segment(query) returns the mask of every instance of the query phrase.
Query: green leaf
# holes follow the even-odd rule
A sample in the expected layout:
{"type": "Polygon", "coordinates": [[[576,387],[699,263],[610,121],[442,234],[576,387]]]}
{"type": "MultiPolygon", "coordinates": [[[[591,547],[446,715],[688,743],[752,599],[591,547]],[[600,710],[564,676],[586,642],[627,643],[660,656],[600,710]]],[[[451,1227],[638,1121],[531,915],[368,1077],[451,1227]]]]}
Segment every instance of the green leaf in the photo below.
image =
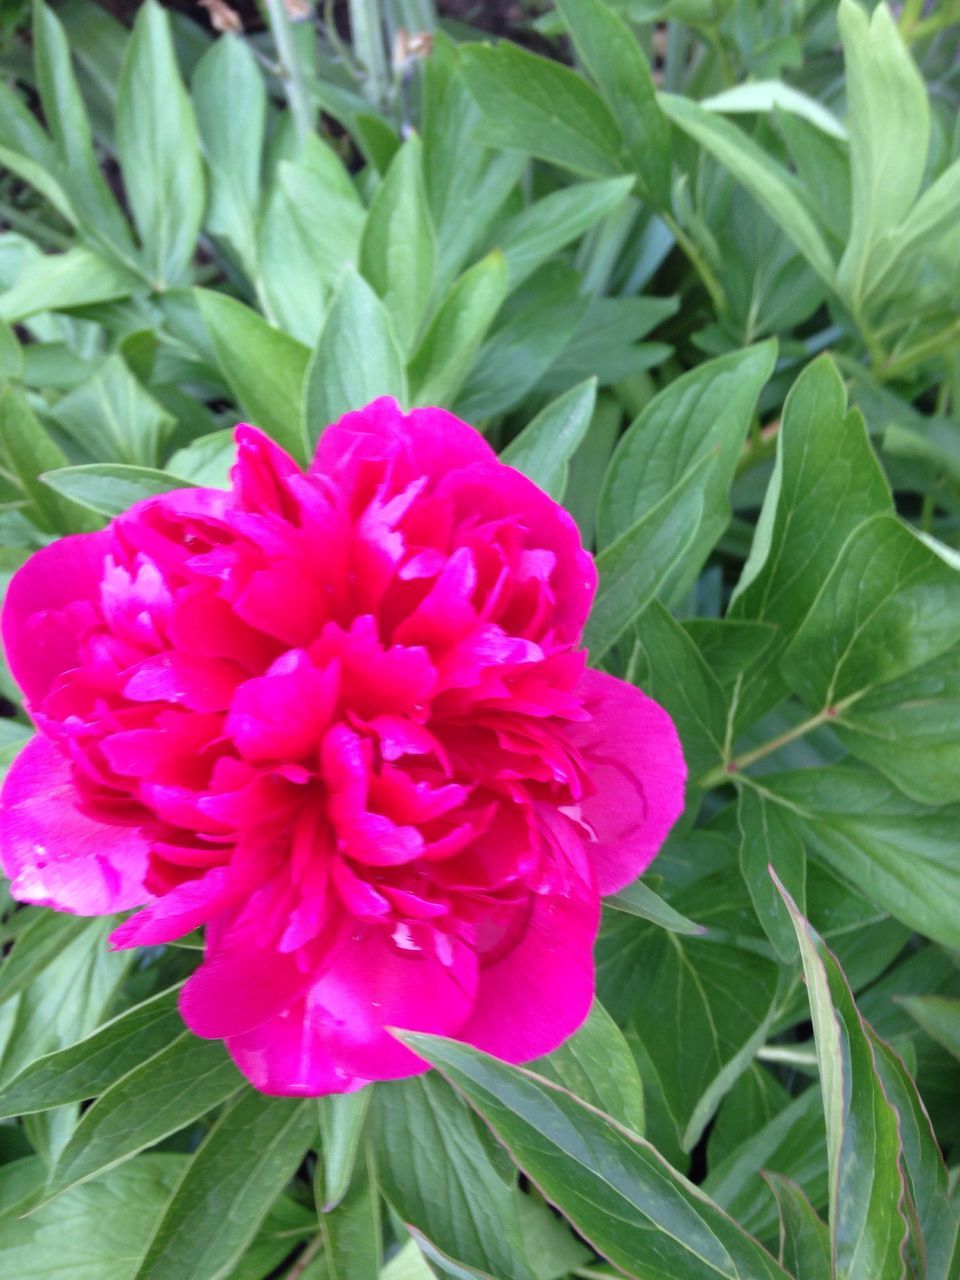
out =
{"type": "Polygon", "coordinates": [[[899,996],[898,1001],[922,1029],[933,1039],[960,1061],[960,1000],[930,995],[928,996],[899,996]]]}
{"type": "Polygon", "coordinates": [[[314,1181],[315,1196],[319,1210],[324,1213],[334,1208],[346,1193],[352,1177],[373,1091],[369,1087],[349,1094],[334,1094],[318,1099],[321,1144],[314,1181]]]}
{"type": "Polygon", "coordinates": [[[604,900],[604,906],[641,918],[673,932],[690,935],[703,934],[704,929],[678,912],[641,880],[637,881],[604,900]]]}
{"type": "Polygon", "coordinates": [[[606,177],[623,172],[620,157],[622,142],[619,127],[602,99],[579,75],[558,63],[503,42],[497,46],[465,45],[459,50],[465,83],[483,113],[483,124],[476,132],[480,140],[490,145],[519,149],[583,175],[606,177]]]}
{"type": "Polygon", "coordinates": [[[737,816],[740,833],[740,868],[761,924],[783,962],[793,962],[797,956],[796,940],[791,919],[767,869],[772,867],[801,910],[806,912],[806,853],[802,840],[785,818],[780,808],[759,792],[744,787],[738,797],[737,816]]]}
{"type": "Polygon", "coordinates": [[[700,1280],[707,1277],[749,1276],[753,1280],[786,1280],[787,1274],[761,1246],[663,1160],[655,1148],[559,1088],[522,1069],[509,1066],[464,1045],[436,1037],[405,1033],[402,1038],[441,1070],[468,1099],[525,1172],[580,1233],[629,1276],[642,1280],[700,1280]]]}
{"type": "Polygon", "coordinates": [[[40,479],[58,493],[98,513],[112,517],[125,511],[136,502],[178,489],[190,487],[188,482],[166,472],[151,468],[105,463],[62,468],[42,474],[40,479]]]}
{"type": "MultiPolygon", "coordinates": [[[[31,1280],[130,1280],[130,1260],[138,1255],[149,1236],[183,1164],[183,1156],[171,1154],[150,1154],[109,1172],[25,1218],[9,1214],[0,1219],[0,1273],[31,1280]]],[[[16,1164],[0,1167],[0,1187],[17,1173],[16,1164]]]]}
{"type": "Polygon", "coordinates": [[[205,186],[197,128],[191,101],[181,79],[174,49],[168,12],[153,0],[148,0],[139,7],[121,72],[117,98],[116,143],[123,174],[125,192],[143,245],[144,260],[156,288],[162,289],[190,282],[192,261],[205,206],[205,186]]]}
{"type": "Polygon", "coordinates": [[[809,612],[781,660],[781,670],[795,692],[814,711],[852,702],[876,685],[882,685],[941,655],[960,640],[960,573],[895,516],[882,514],[865,522],[848,538],[809,612]]]}
{"type": "Polygon", "coordinates": [[[824,238],[808,212],[795,179],[752,139],[725,119],[714,114],[692,99],[661,93],[659,97],[660,106],[673,123],[691,137],[733,175],[782,230],[822,279],[832,285],[835,275],[835,266],[824,238]]]}
{"type": "Polygon", "coordinates": [[[763,776],[762,789],[781,805],[790,824],[811,849],[863,895],[906,924],[949,947],[960,948],[960,927],[955,906],[960,888],[960,867],[957,863],[955,834],[960,807],[930,809],[911,801],[880,776],[860,767],[836,766],[763,776]]]}
{"type": "Polygon", "coordinates": [[[422,144],[414,134],[399,149],[373,199],[366,221],[360,246],[360,270],[381,299],[390,317],[402,351],[408,355],[415,347],[421,324],[432,293],[436,253],[432,224],[424,186],[422,166],[422,144]]]}
{"type": "MultiPolygon", "coordinates": [[[[92,1098],[103,1092],[129,1071],[163,1048],[182,1031],[182,1021],[177,1010],[177,987],[163,992],[120,1014],[77,1043],[37,1059],[6,1084],[0,1092],[0,1115],[11,1116],[39,1111],[92,1098]]],[[[43,919],[72,919],[43,912],[43,919]]]]}
{"type": "Polygon", "coordinates": [[[643,1136],[645,1124],[642,1081],[632,1052],[620,1029],[598,1001],[594,1001],[589,1017],[576,1033],[550,1054],[529,1064],[527,1069],[563,1087],[579,1099],[606,1113],[639,1136],[643,1136]]]}
{"type": "Polygon", "coordinates": [[[869,1032],[861,1017],[838,962],[784,891],[784,900],[793,920],[805,975],[815,1037],[826,1120],[830,1192],[830,1215],[835,1277],[840,1280],[871,1276],[897,1277],[905,1275],[901,1251],[907,1239],[907,1223],[902,1206],[907,1193],[897,1115],[877,1074],[869,1032]]]}
{"type": "Polygon", "coordinates": [[[91,377],[61,399],[50,414],[89,456],[99,462],[131,464],[147,468],[155,467],[161,456],[163,448],[175,425],[174,417],[151,395],[134,375],[120,355],[114,354],[106,358],[91,377]]]}
{"type": "Polygon", "coordinates": [[[492,1163],[468,1110],[438,1077],[429,1075],[375,1087],[372,1110],[381,1191],[405,1224],[411,1226],[448,1257],[500,1280],[534,1280],[531,1271],[523,1256],[516,1196],[492,1163]]]}
{"type": "Polygon", "coordinates": [[[855,313],[869,284],[879,237],[905,219],[919,192],[926,164],[930,133],[930,112],[923,78],[911,59],[885,2],[876,6],[871,17],[853,0],[841,0],[837,18],[845,55],[853,199],[851,234],[838,270],[838,284],[855,313]]]}
{"type": "Polygon", "coordinates": [[[651,401],[621,439],[607,473],[599,501],[598,530],[601,546],[613,541],[666,495],[697,462],[710,455],[717,460],[703,486],[703,515],[689,554],[697,570],[730,518],[728,493],[761,389],[773,371],[776,345],[768,342],[709,361],[672,382],[651,401]]]}
{"type": "Polygon", "coordinates": [[[86,921],[72,916],[39,909],[25,913],[23,928],[18,932],[14,946],[0,967],[0,1006],[23,990],[59,956],[88,926],[86,921]]]}
{"type": "Polygon", "coordinates": [[[0,319],[16,324],[45,311],[66,311],[96,303],[129,297],[142,283],[123,266],[83,246],[77,246],[65,252],[40,256],[26,266],[14,284],[0,298],[0,319]]]}
{"type": "Polygon", "coordinates": [[[211,234],[229,244],[251,279],[256,277],[256,225],[259,208],[261,156],[266,124],[266,90],[262,74],[248,45],[237,36],[226,34],[214,42],[198,63],[192,78],[192,97],[200,139],[210,174],[210,198],[205,223],[211,234]]]}
{"type": "Polygon", "coordinates": [[[808,121],[825,134],[842,141],[847,139],[847,130],[834,114],[815,98],[779,80],[757,80],[738,85],[702,100],[701,105],[710,110],[723,114],[787,112],[808,121]]]}
{"type": "Polygon", "coordinates": [[[392,396],[404,406],[408,397],[406,376],[388,312],[372,289],[354,269],[348,269],[344,275],[307,368],[303,388],[302,413],[303,436],[307,453],[311,452],[324,428],[349,411],[359,409],[381,396],[392,396]]]}
{"type": "Polygon", "coordinates": [[[379,1280],[382,1248],[380,1204],[374,1172],[375,1166],[369,1146],[365,1146],[360,1159],[354,1167],[353,1176],[345,1195],[332,1212],[323,1212],[320,1220],[324,1241],[324,1263],[329,1280],[379,1280]]]}
{"type": "Polygon", "coordinates": [[[632,30],[612,8],[601,0],[558,0],[557,6],[572,37],[577,54],[604,97],[624,136],[627,162],[635,169],[647,200],[657,209],[669,208],[671,199],[671,142],[669,125],[658,104],[649,64],[632,30]]]}
{"type": "Polygon", "coordinates": [[[273,1203],[300,1164],[316,1133],[316,1113],[311,1101],[265,1097],[249,1089],[242,1092],[223,1113],[191,1160],[187,1163],[135,1271],[130,1272],[134,1280],[214,1280],[229,1275],[258,1230],[273,1203]]]}
{"type": "Polygon", "coordinates": [[[656,594],[675,565],[679,563],[693,544],[703,511],[703,496],[716,463],[715,455],[707,454],[693,464],[684,476],[630,528],[601,552],[597,559],[599,585],[592,611],[585,630],[584,639],[595,662],[614,643],[656,594]]]}
{"type": "Polygon", "coordinates": [[[186,482],[195,486],[227,489],[230,483],[230,471],[236,458],[236,447],[233,429],[226,429],[201,436],[171,455],[168,466],[170,473],[183,477],[186,482]]]}
{"type": "MultiPolygon", "coordinates": [[[[30,145],[26,155],[41,162],[64,191],[79,223],[110,259],[118,259],[131,267],[136,267],[136,255],[127,223],[102,173],[94,148],[88,118],[72,67],[70,46],[60,21],[46,4],[36,0],[34,7],[33,38],[36,76],[45,119],[53,138],[56,162],[52,164],[47,145],[30,145]]],[[[30,140],[21,133],[21,146],[30,140]]]]}
{"type": "Polygon", "coordinates": [[[195,290],[193,294],[213,342],[220,368],[239,404],[252,420],[299,460],[305,460],[304,446],[299,428],[301,394],[309,357],[309,351],[294,339],[272,327],[255,312],[226,295],[206,290],[195,290]]]}
{"type": "Polygon", "coordinates": [[[796,1280],[833,1280],[830,1233],[826,1225],[818,1216],[801,1188],[792,1181],[777,1174],[765,1173],[765,1177],[777,1200],[780,1217],[780,1261],[796,1280]]]}
{"type": "Polygon", "coordinates": [[[705,662],[723,686],[735,684],[739,676],[759,659],[777,636],[776,625],[756,622],[709,618],[690,618],[683,621],[683,628],[696,644],[705,662]]]}
{"type": "Polygon", "coordinates": [[[911,291],[931,247],[939,244],[955,225],[957,208],[960,204],[960,158],[945,169],[920,197],[901,223],[880,236],[870,264],[870,276],[866,291],[872,300],[878,300],[902,291],[911,291]]]}
{"type": "Polygon", "coordinates": [[[585,436],[591,423],[596,401],[596,379],[589,379],[549,403],[502,452],[501,460],[523,473],[558,502],[562,501],[568,478],[569,461],[585,436]]]}
{"type": "Polygon", "coordinates": [[[420,405],[451,405],[467,377],[481,343],[508,292],[508,279],[505,259],[498,250],[493,250],[462,275],[441,305],[409,366],[411,396],[414,403],[420,405]]]}
{"type": "Polygon", "coordinates": [[[634,661],[642,659],[644,675],[634,677],[636,682],[668,711],[678,729],[690,778],[697,778],[724,756],[727,713],[727,700],[722,688],[692,640],[661,604],[654,599],[641,615],[634,632],[634,661]]]}
{"type": "Polygon", "coordinates": [[[47,470],[62,467],[66,461],[65,456],[46,434],[34,415],[24,394],[9,383],[0,393],[0,458],[9,477],[19,486],[26,500],[28,513],[43,530],[60,534],[89,530],[98,524],[87,511],[53,493],[38,477],[47,470]]]}
{"type": "Polygon", "coordinates": [[[629,193],[633,184],[632,177],[627,176],[594,182],[579,182],[553,192],[529,205],[507,223],[498,237],[498,245],[507,262],[511,290],[516,289],[533,271],[565,245],[577,239],[594,224],[620,206],[629,193]]]}
{"type": "Polygon", "coordinates": [[[83,1116],[59,1158],[45,1193],[48,1200],[124,1161],[194,1121],[235,1093],[242,1086],[242,1078],[220,1042],[201,1040],[186,1031],[108,1088],[83,1116]]]}

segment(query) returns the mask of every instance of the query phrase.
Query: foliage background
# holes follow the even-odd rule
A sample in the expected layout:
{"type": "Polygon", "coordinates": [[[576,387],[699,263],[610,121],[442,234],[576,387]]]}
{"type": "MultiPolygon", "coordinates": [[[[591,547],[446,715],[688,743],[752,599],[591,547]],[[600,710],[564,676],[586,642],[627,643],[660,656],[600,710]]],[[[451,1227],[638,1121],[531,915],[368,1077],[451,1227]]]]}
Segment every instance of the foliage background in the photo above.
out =
{"type": "MultiPolygon", "coordinates": [[[[431,1275],[543,1280],[604,1275],[879,1280],[960,1276],[956,1168],[960,1139],[960,420],[960,11],[956,4],[881,6],[764,0],[558,0],[556,7],[432,6],[428,0],[194,6],[5,5],[0,48],[0,562],[6,575],[52,536],[94,527],[142,495],[185,484],[225,484],[233,421],[246,416],[304,460],[326,421],[380,393],[452,407],[575,514],[599,561],[601,588],[588,636],[593,661],[639,683],[667,706],[681,729],[693,779],[684,819],[651,874],[607,905],[598,953],[598,1003],[583,1032],[528,1073],[441,1040],[416,1039],[439,1073],[318,1103],[264,1098],[247,1089],[219,1044],[192,1039],[176,1015],[176,989],[196,963],[198,940],[133,956],[105,951],[110,925],[0,903],[0,1274],[41,1280],[418,1279],[431,1275]],[[491,45],[473,23],[520,42],[491,45]]],[[[6,674],[0,748],[8,764],[31,731],[6,674]]]]}

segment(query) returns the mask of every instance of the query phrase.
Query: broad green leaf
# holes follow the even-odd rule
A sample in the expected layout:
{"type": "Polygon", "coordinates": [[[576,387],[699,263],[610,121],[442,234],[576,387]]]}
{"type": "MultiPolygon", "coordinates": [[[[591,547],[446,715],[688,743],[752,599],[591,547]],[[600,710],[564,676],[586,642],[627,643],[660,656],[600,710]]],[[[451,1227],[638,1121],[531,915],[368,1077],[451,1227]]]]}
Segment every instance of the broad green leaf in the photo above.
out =
{"type": "Polygon", "coordinates": [[[838,765],[828,769],[807,769],[763,777],[762,790],[784,807],[784,815],[806,844],[857,890],[899,920],[947,946],[960,948],[960,927],[955,906],[960,888],[960,866],[957,862],[955,835],[960,806],[932,810],[909,799],[883,778],[867,769],[838,765]]]}
{"type": "Polygon", "coordinates": [[[375,1165],[371,1151],[366,1144],[354,1168],[353,1175],[345,1195],[332,1211],[321,1212],[320,1224],[324,1239],[324,1262],[328,1280],[379,1280],[382,1249],[380,1204],[375,1176],[375,1165]]]}
{"type": "Polygon", "coordinates": [[[723,687],[736,684],[742,673],[756,662],[777,636],[777,627],[771,624],[722,618],[690,618],[683,621],[683,628],[694,641],[708,666],[723,687]]]}
{"type": "Polygon", "coordinates": [[[392,396],[404,406],[408,398],[406,376],[389,313],[370,286],[354,269],[348,269],[344,275],[307,368],[304,380],[301,418],[304,446],[309,454],[326,426],[338,420],[344,413],[361,408],[378,397],[392,396]]]}
{"type": "Polygon", "coordinates": [[[838,285],[855,312],[870,281],[878,238],[904,220],[917,197],[925,170],[930,133],[930,112],[923,78],[911,59],[886,2],[878,4],[870,17],[855,0],[840,0],[838,23],[845,56],[853,199],[851,234],[838,270],[838,285]]]}
{"type": "Polygon", "coordinates": [[[194,290],[194,296],[212,341],[221,370],[240,406],[252,420],[301,461],[305,458],[300,426],[301,394],[309,357],[308,349],[292,338],[273,328],[255,312],[226,295],[206,290],[194,290]]]}
{"type": "Polygon", "coordinates": [[[435,1273],[429,1267],[415,1240],[410,1239],[382,1270],[380,1280],[434,1280],[435,1273]]]}
{"type": "MultiPolygon", "coordinates": [[[[80,224],[108,257],[136,266],[136,256],[128,226],[104,177],[94,149],[88,118],[72,67],[70,46],[62,26],[52,9],[40,0],[34,1],[33,39],[36,77],[46,123],[52,135],[57,164],[50,164],[46,145],[37,150],[32,144],[26,154],[52,170],[51,176],[63,188],[80,224]]],[[[18,141],[22,144],[28,140],[21,135],[18,141]]]]}
{"type": "Polygon", "coordinates": [[[431,297],[436,254],[433,229],[423,181],[422,146],[415,134],[399,149],[373,199],[364,227],[360,248],[360,269],[383,303],[390,317],[401,349],[408,356],[415,347],[422,320],[431,297]]]}
{"type": "Polygon", "coordinates": [[[67,311],[92,304],[128,297],[143,283],[126,268],[83,246],[76,246],[64,252],[40,256],[27,265],[14,284],[0,298],[0,318],[10,323],[18,323],[45,311],[67,311]]]}
{"type": "MultiPolygon", "coordinates": [[[[24,1218],[11,1213],[0,1219],[0,1274],[27,1280],[130,1280],[131,1259],[136,1257],[148,1239],[185,1161],[183,1155],[148,1154],[65,1194],[61,1199],[24,1218]]],[[[16,1164],[0,1167],[0,1193],[6,1181],[16,1176],[16,1164]]]]}
{"type": "Polygon", "coordinates": [[[665,496],[696,462],[711,454],[717,463],[704,490],[703,528],[697,539],[697,554],[705,555],[730,518],[728,492],[761,390],[773,371],[776,347],[768,342],[707,362],[670,383],[648,405],[622,437],[607,472],[599,503],[598,528],[601,545],[611,542],[665,496]]]}
{"type": "Polygon", "coordinates": [[[624,136],[626,161],[636,170],[644,196],[656,208],[668,208],[671,201],[671,142],[669,125],[658,104],[649,64],[632,30],[605,0],[558,0],[557,6],[571,35],[578,56],[597,85],[624,136]]]}
{"type": "Polygon", "coordinates": [[[338,1204],[345,1194],[350,1183],[364,1131],[372,1093],[370,1087],[351,1093],[329,1095],[318,1100],[321,1144],[314,1181],[315,1197],[319,1211],[327,1212],[338,1204]]]}
{"type": "Polygon", "coordinates": [[[476,136],[490,145],[521,150],[584,175],[606,177],[622,172],[622,138],[617,124],[601,97],[575,72],[557,63],[503,42],[497,46],[465,45],[459,50],[466,86],[478,103],[484,118],[476,136]]]}
{"type": "Polygon", "coordinates": [[[802,839],[786,820],[779,806],[771,802],[761,793],[743,787],[738,797],[737,816],[740,833],[740,868],[761,924],[783,962],[793,962],[797,956],[795,935],[790,917],[767,869],[772,866],[802,912],[806,912],[806,854],[802,839]]]}
{"type": "Polygon", "coordinates": [[[838,372],[828,357],[820,357],[801,374],[787,396],[777,438],[777,454],[749,554],[730,604],[730,619],[774,623],[782,629],[775,641],[765,648],[738,709],[738,723],[746,724],[785,695],[786,687],[776,666],[790,636],[808,612],[849,535],[866,519],[893,509],[889,487],[870,444],[862,417],[855,411],[847,412],[845,388],[838,372]]]}
{"type": "Polygon", "coordinates": [[[669,712],[679,732],[690,779],[696,779],[718,762],[724,754],[727,713],[726,697],[721,686],[702,657],[694,642],[659,602],[654,599],[643,613],[635,626],[633,663],[639,665],[634,680],[669,712]]]}
{"type": "Polygon", "coordinates": [[[9,173],[14,174],[32,187],[49,202],[52,207],[72,226],[78,225],[78,218],[63,187],[42,164],[6,146],[0,145],[0,163],[9,173]]]}
{"type": "Polygon", "coordinates": [[[457,1042],[405,1032],[403,1039],[435,1064],[466,1097],[549,1201],[556,1205],[576,1229],[627,1275],[642,1280],[698,1280],[715,1277],[785,1280],[787,1275],[767,1252],[661,1157],[654,1147],[563,1090],[525,1070],[507,1065],[457,1042]]]}
{"type": "Polygon", "coordinates": [[[259,227],[258,245],[260,290],[269,319],[312,347],[316,343],[332,297],[345,265],[356,265],[366,213],[348,179],[345,186],[339,173],[339,162],[325,146],[318,151],[311,148],[300,162],[282,160],[259,227]]]}
{"type": "Polygon", "coordinates": [[[662,363],[671,354],[672,348],[663,343],[637,343],[653,328],[676,313],[680,301],[674,297],[594,297],[588,299],[579,325],[569,344],[542,380],[540,386],[543,391],[560,392],[589,376],[596,376],[601,385],[616,383],[662,363]]]}
{"type": "Polygon", "coordinates": [[[781,660],[781,670],[795,692],[814,711],[853,701],[876,685],[883,685],[938,657],[960,640],[960,573],[895,516],[881,514],[865,522],[848,538],[811,608],[781,660]]]}
{"type": "Polygon", "coordinates": [[[835,1280],[865,1280],[869,1277],[899,1277],[905,1274],[902,1252],[909,1231],[903,1207],[907,1192],[897,1114],[886,1094],[876,1069],[869,1030],[861,1017],[838,962],[786,893],[783,897],[794,923],[804,970],[817,1049],[826,1122],[830,1189],[830,1216],[835,1280]]]}
{"type": "Polygon", "coordinates": [[[842,140],[847,140],[847,130],[834,114],[815,98],[779,80],[758,80],[735,86],[702,100],[701,106],[721,114],[758,113],[769,114],[779,110],[802,117],[830,136],[842,140]]]}
{"type": "Polygon", "coordinates": [[[229,487],[230,471],[235,461],[236,449],[233,430],[227,429],[201,436],[185,447],[176,451],[169,459],[168,469],[171,474],[184,477],[185,481],[192,485],[225,489],[229,487]]]}
{"type": "MultiPolygon", "coordinates": [[[[35,1060],[0,1091],[0,1114],[7,1116],[29,1113],[91,1098],[103,1092],[129,1071],[162,1049],[183,1031],[176,1003],[177,989],[170,989],[125,1011],[76,1043],[35,1060]]],[[[45,913],[51,919],[72,919],[45,913]]]]}
{"type": "Polygon", "coordinates": [[[273,1203],[300,1164],[316,1133],[315,1107],[307,1100],[265,1097],[250,1089],[243,1091],[222,1114],[184,1170],[145,1250],[131,1273],[134,1280],[215,1280],[229,1275],[258,1230],[273,1203]]]}
{"type": "Polygon", "coordinates": [[[0,967],[0,1004],[19,994],[68,946],[88,927],[88,922],[73,916],[34,908],[23,915],[24,926],[17,934],[15,944],[0,967]]]}
{"type": "Polygon", "coordinates": [[[442,296],[484,234],[520,178],[528,160],[523,154],[486,149],[473,139],[482,113],[467,91],[460,71],[456,45],[440,30],[434,32],[433,52],[423,65],[423,144],[425,184],[437,240],[437,294],[442,296]]]}
{"type": "Polygon", "coordinates": [[[120,355],[113,354],[100,364],[93,376],[62,398],[50,414],[95,462],[130,464],[150,468],[158,463],[165,444],[175,425],[174,418],[143,386],[120,355]]]}
{"type": "Polygon", "coordinates": [[[633,948],[623,956],[645,979],[624,997],[629,1003],[631,1022],[648,1055],[667,1106],[678,1129],[684,1150],[693,1149],[724,1095],[747,1066],[767,1034],[778,989],[778,967],[765,957],[725,942],[715,942],[639,925],[633,948]],[[683,1016],[663,1020],[662,1009],[682,1010],[683,1016]]]}
{"type": "Polygon", "coordinates": [[[691,935],[704,933],[703,927],[688,919],[678,912],[640,879],[615,894],[604,899],[604,906],[641,918],[673,932],[691,935]]]}
{"type": "Polygon", "coordinates": [[[876,295],[882,297],[912,288],[931,246],[935,246],[956,224],[957,209],[960,205],[960,158],[945,169],[920,197],[901,223],[878,237],[878,245],[870,265],[870,276],[867,292],[871,299],[876,295]]]}
{"type": "Polygon", "coordinates": [[[192,78],[192,96],[199,134],[210,177],[210,198],[205,223],[211,234],[228,243],[251,280],[256,274],[256,225],[259,208],[261,157],[265,130],[267,97],[263,77],[249,46],[237,36],[226,34],[214,42],[198,63],[192,78]]]}
{"type": "Polygon", "coordinates": [[[521,471],[558,502],[562,501],[567,482],[570,459],[586,435],[592,419],[596,401],[596,380],[591,378],[549,403],[502,452],[500,460],[521,471]]]}
{"type": "Polygon", "coordinates": [[[617,640],[658,591],[674,566],[678,564],[693,544],[702,515],[704,495],[716,462],[715,456],[707,454],[694,463],[684,476],[615,541],[606,546],[597,558],[599,584],[593,608],[585,630],[584,639],[595,662],[617,640]]]}
{"type": "Polygon", "coordinates": [[[553,192],[529,205],[507,223],[498,238],[498,245],[506,260],[512,290],[517,288],[533,271],[565,245],[573,241],[621,204],[631,190],[632,178],[627,176],[594,182],[579,182],[553,192]]]}
{"type": "Polygon", "coordinates": [[[138,501],[190,486],[188,482],[166,472],[151,468],[118,464],[104,463],[62,468],[42,474],[40,479],[56,492],[98,513],[112,517],[121,513],[138,501]]]}
{"type": "Polygon", "coordinates": [[[922,1029],[956,1058],[960,1060],[960,1000],[931,995],[899,996],[898,1001],[922,1029]]]}
{"type": "Polygon", "coordinates": [[[504,1182],[489,1156],[467,1108],[437,1075],[429,1075],[376,1087],[371,1110],[381,1192],[406,1225],[417,1228],[418,1233],[448,1257],[500,1280],[533,1280],[532,1272],[523,1256],[515,1191],[504,1182]]]}
{"type": "Polygon", "coordinates": [[[529,1064],[529,1070],[563,1087],[575,1096],[609,1115],[639,1136],[643,1136],[645,1123],[642,1082],[632,1051],[617,1025],[599,1002],[594,1001],[589,1017],[576,1033],[550,1054],[529,1064]]]}
{"type": "Polygon", "coordinates": [[[145,0],[138,10],[121,73],[117,100],[116,141],[126,194],[143,246],[144,262],[158,290],[190,282],[192,261],[205,206],[205,183],[193,106],[181,80],[172,38],[169,14],[156,0],[145,0]]]}
{"type": "Polygon", "coordinates": [[[66,462],[65,456],[44,431],[34,415],[23,392],[9,384],[0,393],[0,460],[8,476],[20,489],[27,503],[27,512],[43,530],[60,534],[89,530],[98,524],[88,511],[57,495],[40,480],[40,475],[48,470],[62,467],[66,462]]]}
{"type": "Polygon", "coordinates": [[[193,1122],[236,1092],[244,1082],[220,1042],[199,1039],[187,1031],[119,1079],[86,1111],[58,1160],[45,1194],[48,1200],[118,1164],[193,1122]]]}
{"type": "Polygon", "coordinates": [[[766,1173],[765,1177],[777,1200],[780,1217],[780,1261],[796,1280],[833,1280],[830,1233],[826,1225],[817,1215],[803,1191],[797,1184],[781,1175],[766,1173]]]}
{"type": "Polygon", "coordinates": [[[835,276],[834,262],[822,234],[808,212],[796,180],[751,138],[729,122],[688,98],[661,93],[658,99],[661,107],[672,122],[692,138],[730,172],[746,189],[795,245],[818,275],[828,284],[832,284],[835,276]]]}
{"type": "Polygon", "coordinates": [[[409,366],[411,396],[414,403],[421,405],[451,405],[466,378],[481,344],[508,292],[508,279],[505,259],[498,250],[493,250],[462,275],[442,303],[409,366]]]}

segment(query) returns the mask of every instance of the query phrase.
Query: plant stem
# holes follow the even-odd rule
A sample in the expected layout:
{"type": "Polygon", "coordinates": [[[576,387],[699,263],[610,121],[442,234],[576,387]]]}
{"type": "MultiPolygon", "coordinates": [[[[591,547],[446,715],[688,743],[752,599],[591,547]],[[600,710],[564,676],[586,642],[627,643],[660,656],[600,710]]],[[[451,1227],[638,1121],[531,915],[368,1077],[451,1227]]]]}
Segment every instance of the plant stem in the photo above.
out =
{"type": "Polygon", "coordinates": [[[695,244],[686,233],[670,212],[664,211],[660,215],[694,268],[708,292],[718,313],[723,314],[727,307],[724,291],[709,265],[703,257],[695,244]]]}
{"type": "Polygon", "coordinates": [[[302,141],[314,131],[314,115],[293,36],[290,20],[283,0],[265,0],[268,21],[283,72],[287,97],[292,113],[298,136],[302,141]]]}
{"type": "Polygon", "coordinates": [[[837,708],[829,707],[758,747],[737,758],[716,767],[701,778],[696,785],[703,790],[710,789],[730,780],[744,769],[810,732],[837,715],[837,708]]]}
{"type": "Polygon", "coordinates": [[[283,1280],[298,1280],[314,1259],[321,1253],[325,1246],[325,1236],[322,1229],[313,1239],[299,1256],[285,1276],[283,1280]]]}
{"type": "Polygon", "coordinates": [[[926,360],[944,354],[960,335],[960,320],[957,320],[947,329],[939,332],[908,350],[897,359],[891,358],[876,371],[884,380],[893,379],[910,370],[913,366],[926,360]]]}

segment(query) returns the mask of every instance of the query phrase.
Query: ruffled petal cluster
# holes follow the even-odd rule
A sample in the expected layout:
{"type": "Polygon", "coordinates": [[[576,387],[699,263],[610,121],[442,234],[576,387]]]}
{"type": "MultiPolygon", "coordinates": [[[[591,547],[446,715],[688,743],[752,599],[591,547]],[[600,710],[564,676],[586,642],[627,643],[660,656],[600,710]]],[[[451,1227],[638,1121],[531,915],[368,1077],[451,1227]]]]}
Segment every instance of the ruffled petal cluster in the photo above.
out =
{"type": "Polygon", "coordinates": [[[17,899],[87,915],[138,909],[112,935],[117,947],[167,943],[203,925],[206,956],[182,991],[182,1016],[196,1035],[223,1039],[241,1070],[265,1092],[313,1095],[419,1072],[426,1065],[389,1033],[391,1026],[453,1036],[515,1062],[551,1051],[581,1023],[590,1006],[600,897],[632,881],[652,860],[683,806],[684,764],[674,725],[661,708],[633,686],[586,667],[580,637],[595,589],[595,570],[570,516],[526,478],[502,463],[475,430],[438,408],[403,414],[392,400],[379,400],[328,428],[306,473],[259,431],[240,426],[231,490],[187,489],[142,501],[100,532],[64,538],[33,555],[11,582],[3,614],[4,647],[39,731],[7,775],[0,812],[0,854],[17,899]]]}

